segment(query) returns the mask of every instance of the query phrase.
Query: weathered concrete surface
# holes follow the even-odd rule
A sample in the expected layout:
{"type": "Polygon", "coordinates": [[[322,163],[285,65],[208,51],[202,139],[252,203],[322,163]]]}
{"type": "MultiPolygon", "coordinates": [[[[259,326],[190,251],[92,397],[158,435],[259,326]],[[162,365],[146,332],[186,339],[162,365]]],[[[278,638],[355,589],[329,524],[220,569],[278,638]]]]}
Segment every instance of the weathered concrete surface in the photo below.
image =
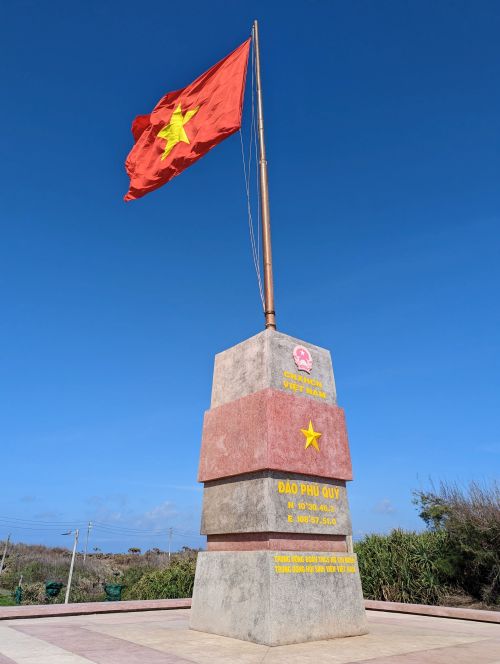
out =
{"type": "Polygon", "coordinates": [[[235,346],[216,355],[215,360],[211,407],[213,408],[267,388],[280,390],[310,399],[332,404],[336,404],[336,392],[330,351],[282,333],[270,330],[266,330],[235,346]],[[310,351],[313,361],[311,373],[297,370],[292,353],[296,345],[303,345],[310,351]],[[324,397],[306,391],[306,386],[319,392],[324,392],[324,397]],[[312,384],[307,379],[321,383],[321,388],[312,384]],[[284,373],[294,374],[296,378],[290,377],[284,373]]]}
{"type": "Polygon", "coordinates": [[[337,406],[302,398],[272,389],[266,389],[205,412],[198,480],[203,482],[251,472],[270,469],[342,480],[352,480],[352,471],[344,411],[337,406]],[[311,445],[305,449],[306,439],[300,429],[308,429],[310,421],[314,430],[322,434],[318,442],[319,451],[311,445]]]}
{"type": "Polygon", "coordinates": [[[348,535],[352,534],[352,530],[345,482],[337,480],[323,480],[319,482],[309,476],[270,471],[265,471],[249,477],[227,478],[206,484],[204,489],[201,528],[201,534],[241,533],[252,532],[271,532],[348,535]]]}
{"type": "Polygon", "coordinates": [[[318,552],[312,553],[256,551],[252,552],[204,552],[199,554],[193,595],[190,625],[192,629],[273,646],[364,634],[368,631],[356,558],[354,554],[338,556],[318,552]],[[353,560],[353,564],[332,562],[353,560]]]}

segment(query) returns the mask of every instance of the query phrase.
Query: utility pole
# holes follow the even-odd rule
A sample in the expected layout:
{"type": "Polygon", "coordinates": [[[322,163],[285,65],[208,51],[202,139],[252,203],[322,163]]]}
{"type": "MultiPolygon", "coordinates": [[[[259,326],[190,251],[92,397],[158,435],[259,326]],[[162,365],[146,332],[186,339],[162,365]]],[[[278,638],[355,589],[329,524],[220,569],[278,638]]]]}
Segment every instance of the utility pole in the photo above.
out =
{"type": "Polygon", "coordinates": [[[0,574],[3,570],[4,564],[8,547],[10,540],[11,534],[9,534],[5,543],[4,549],[2,557],[0,564],[0,574]]]}
{"type": "Polygon", "coordinates": [[[272,260],[270,215],[267,162],[264,135],[263,103],[261,81],[259,36],[258,21],[255,20],[253,26],[253,36],[255,52],[257,105],[257,116],[259,143],[259,170],[260,192],[260,201],[262,224],[262,238],[264,281],[265,319],[265,328],[276,329],[276,321],[275,317],[272,260]]]}
{"type": "Polygon", "coordinates": [[[65,599],[65,604],[68,604],[71,586],[73,571],[75,558],[79,535],[79,529],[75,529],[75,537],[72,555],[69,573],[66,592],[65,599]]]}
{"type": "Polygon", "coordinates": [[[168,559],[170,565],[171,557],[171,546],[173,529],[171,528],[169,528],[169,532],[168,549],[168,559]]]}
{"type": "Polygon", "coordinates": [[[89,535],[92,528],[92,524],[90,520],[88,523],[84,552],[83,561],[85,564],[88,549],[89,535]]]}

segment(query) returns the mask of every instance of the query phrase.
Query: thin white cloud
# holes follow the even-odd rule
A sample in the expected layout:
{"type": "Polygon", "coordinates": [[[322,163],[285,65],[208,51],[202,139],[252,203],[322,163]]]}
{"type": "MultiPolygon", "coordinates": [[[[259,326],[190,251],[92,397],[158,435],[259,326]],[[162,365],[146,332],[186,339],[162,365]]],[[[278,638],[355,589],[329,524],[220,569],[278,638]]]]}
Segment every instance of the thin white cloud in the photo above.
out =
{"type": "Polygon", "coordinates": [[[169,501],[165,501],[145,513],[140,520],[142,524],[151,526],[152,525],[160,525],[164,526],[166,520],[178,515],[178,512],[175,506],[175,504],[169,501]]]}
{"type": "Polygon", "coordinates": [[[385,498],[380,501],[374,506],[374,512],[381,514],[394,514],[396,511],[396,509],[392,503],[388,498],[385,498]]]}

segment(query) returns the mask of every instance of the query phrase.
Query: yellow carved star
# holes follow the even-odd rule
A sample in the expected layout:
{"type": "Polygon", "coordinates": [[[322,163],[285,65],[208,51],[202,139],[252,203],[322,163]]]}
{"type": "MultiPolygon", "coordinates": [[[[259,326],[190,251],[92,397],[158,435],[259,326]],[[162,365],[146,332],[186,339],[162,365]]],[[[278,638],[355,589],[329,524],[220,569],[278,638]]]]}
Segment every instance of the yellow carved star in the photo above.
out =
{"type": "Polygon", "coordinates": [[[193,109],[188,111],[183,116],[182,111],[181,104],[179,104],[172,114],[168,124],[163,127],[158,133],[157,136],[166,140],[167,142],[160,160],[164,160],[170,153],[177,143],[182,142],[189,144],[190,142],[184,129],[184,125],[188,123],[191,118],[196,114],[199,109],[199,105],[193,109]]]}
{"type": "Polygon", "coordinates": [[[312,421],[310,420],[308,429],[301,429],[301,433],[302,432],[306,438],[305,450],[312,445],[319,451],[318,439],[322,434],[318,432],[315,432],[313,428],[312,421]]]}

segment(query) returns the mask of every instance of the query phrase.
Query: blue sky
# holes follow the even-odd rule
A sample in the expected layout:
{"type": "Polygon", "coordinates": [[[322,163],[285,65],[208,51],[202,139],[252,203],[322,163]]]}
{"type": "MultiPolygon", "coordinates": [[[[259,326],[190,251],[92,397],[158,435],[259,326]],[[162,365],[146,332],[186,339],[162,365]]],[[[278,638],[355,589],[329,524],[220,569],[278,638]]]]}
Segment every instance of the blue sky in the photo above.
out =
{"type": "Polygon", "coordinates": [[[174,546],[197,545],[201,496],[196,479],[203,411],[209,406],[213,354],[260,331],[263,322],[250,252],[239,137],[234,135],[167,186],[132,204],[121,201],[128,186],[123,163],[132,144],[130,125],[134,115],[150,111],[164,93],[184,86],[247,38],[253,18],[260,18],[278,325],[280,330],[332,350],[340,404],[346,409],[355,476],[350,495],[355,535],[422,526],[411,503],[411,491],[433,480],[486,481],[498,475],[500,463],[499,289],[500,7],[497,2],[358,1],[188,2],[169,7],[163,2],[39,2],[19,0],[2,8],[2,105],[0,291],[2,318],[0,333],[0,516],[27,521],[0,521],[0,539],[11,531],[15,540],[64,544],[59,523],[82,524],[91,519],[114,526],[94,530],[90,544],[108,550],[166,545],[165,530],[174,528],[174,546]]]}

